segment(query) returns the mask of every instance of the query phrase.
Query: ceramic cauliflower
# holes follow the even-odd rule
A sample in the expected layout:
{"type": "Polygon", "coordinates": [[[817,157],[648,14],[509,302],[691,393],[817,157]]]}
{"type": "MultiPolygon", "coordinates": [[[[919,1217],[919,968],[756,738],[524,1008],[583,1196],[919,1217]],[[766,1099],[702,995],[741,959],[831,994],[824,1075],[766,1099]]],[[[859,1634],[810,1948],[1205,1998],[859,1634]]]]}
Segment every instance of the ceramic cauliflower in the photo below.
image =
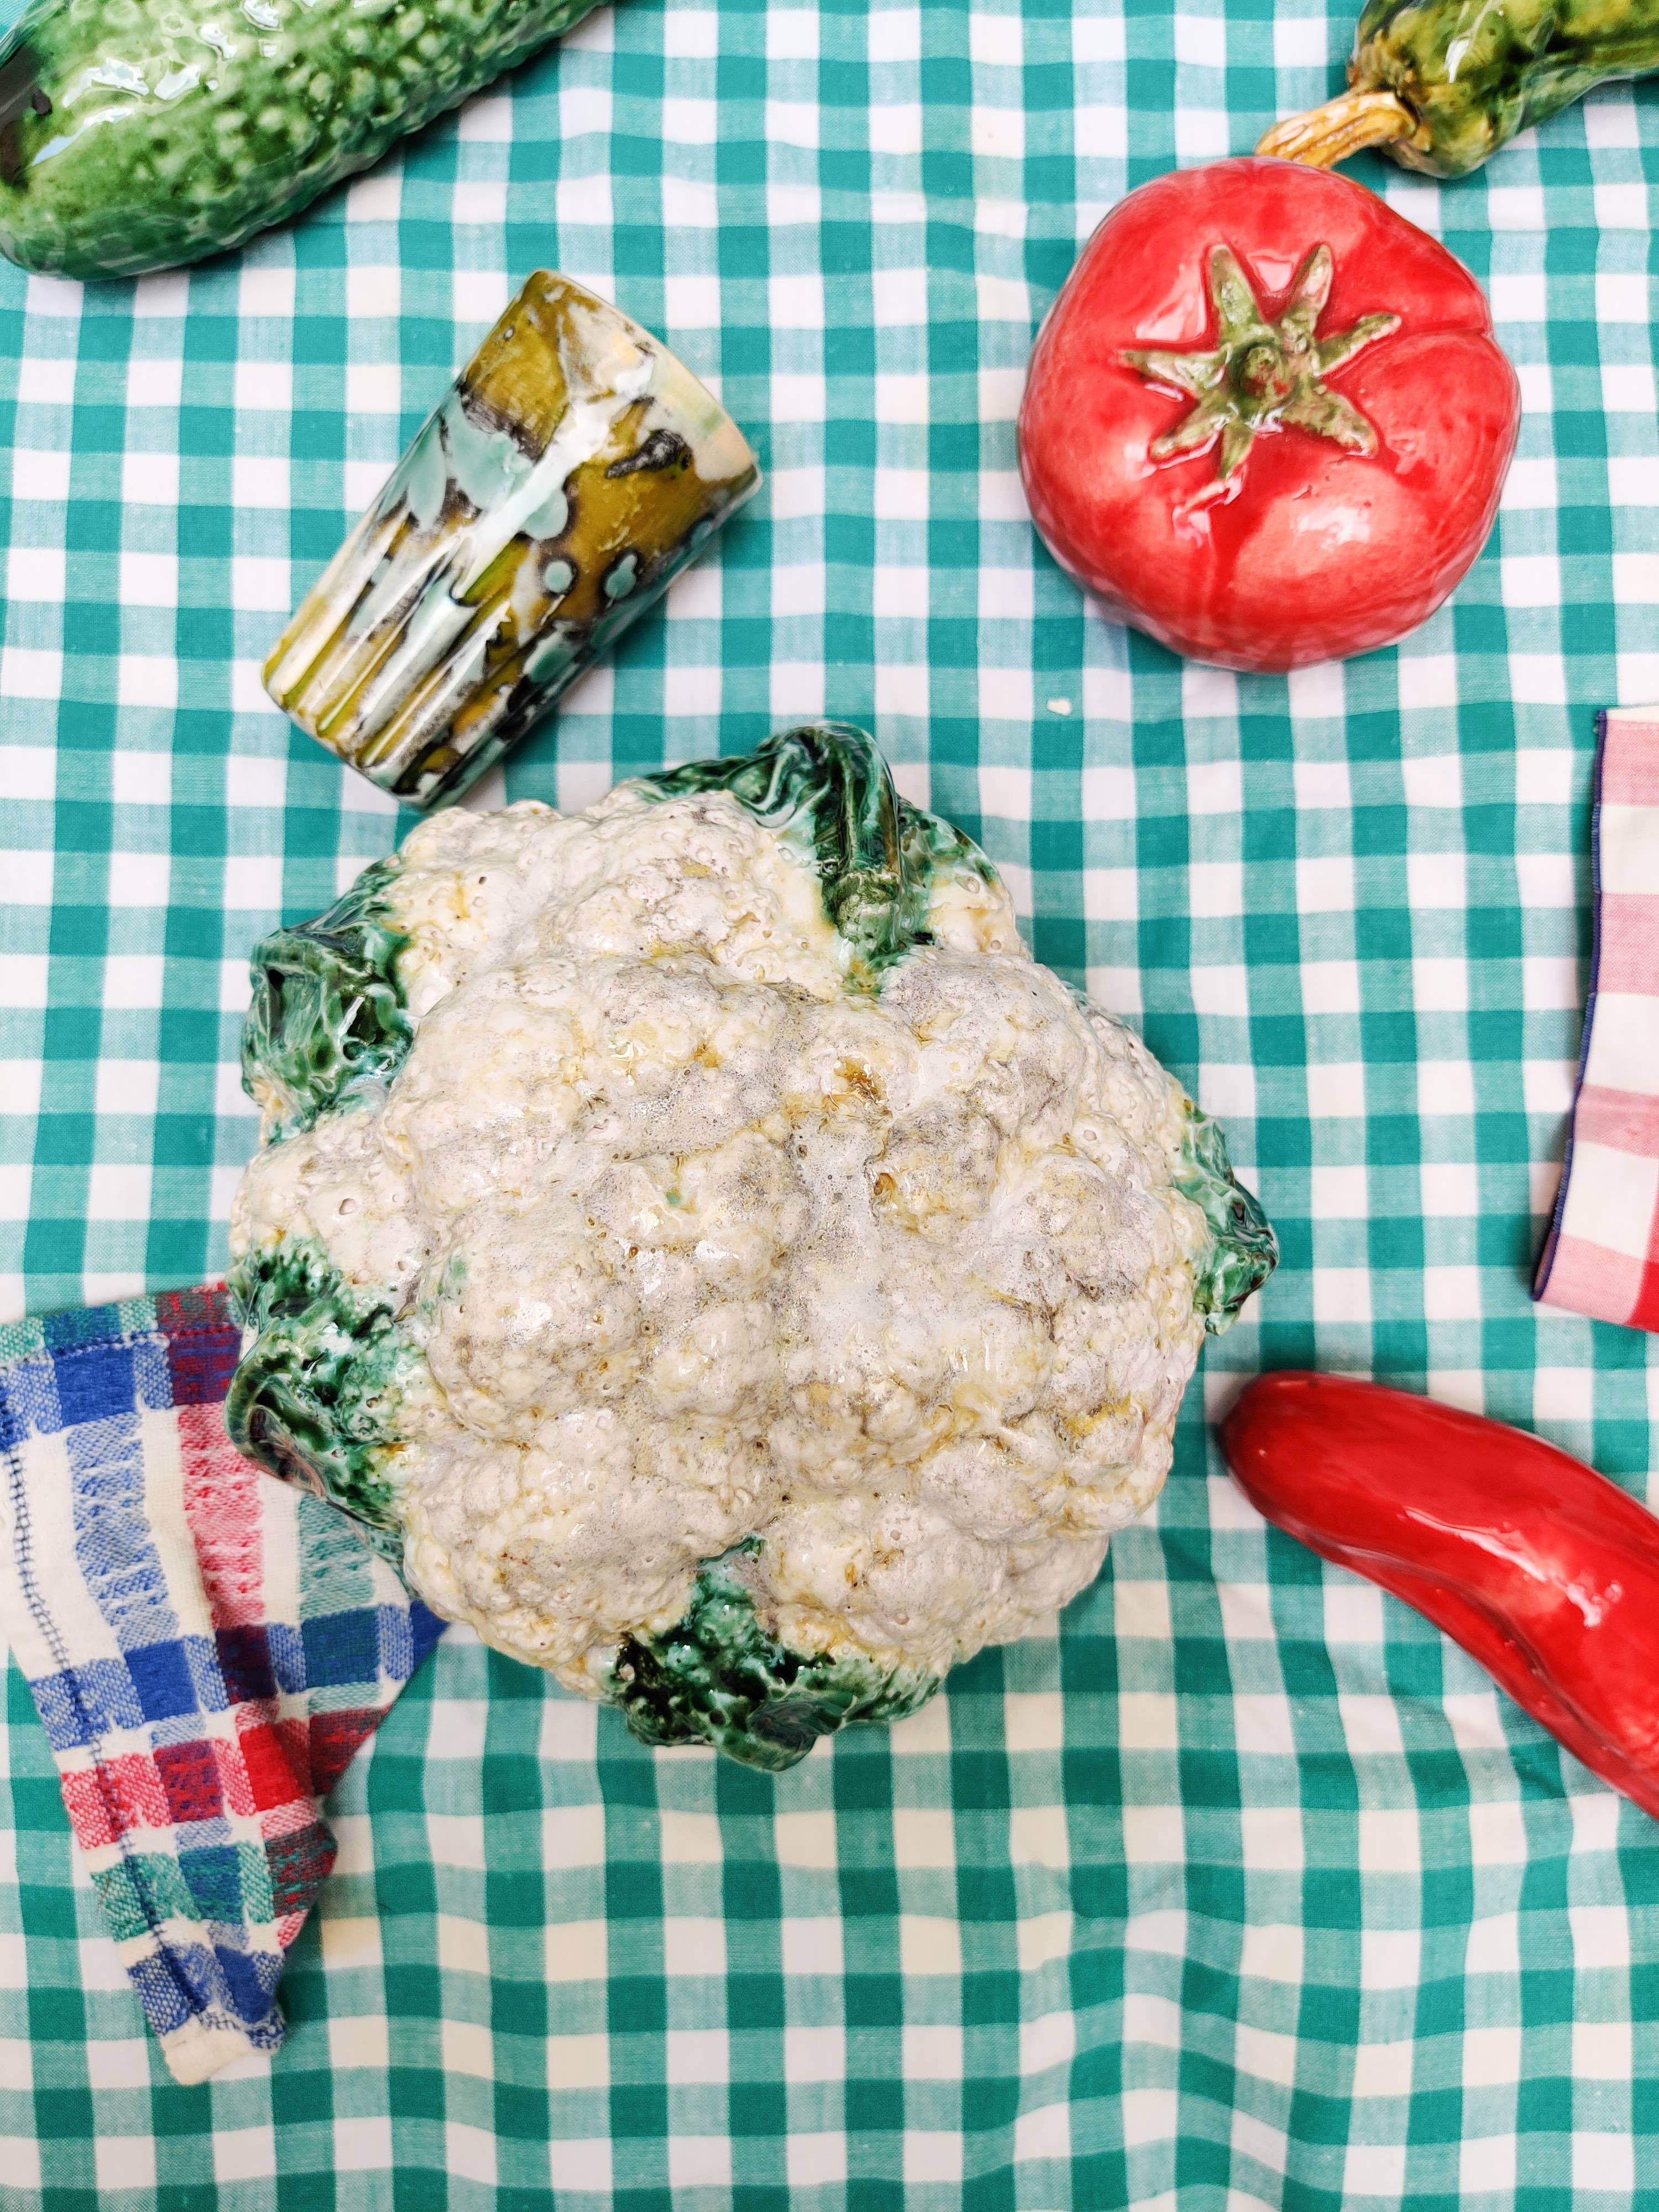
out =
{"type": "Polygon", "coordinates": [[[1230,1172],[1220,1136],[1130,1031],[1030,958],[993,866],[969,839],[902,799],[868,738],[836,725],[792,731],[757,752],[632,781],[568,818],[536,804],[427,820],[327,914],[259,947],[244,1070],[264,1128],[234,1208],[233,1285],[249,1334],[227,1413],[242,1449],[357,1515],[433,1607],[584,1694],[617,1704],[647,1741],[705,1741],[763,1767],[782,1768],[842,1723],[910,1712],[960,1658],[1042,1624],[1097,1574],[1110,1533],[1145,1508],[1165,1478],[1176,1411],[1206,1330],[1223,1328],[1274,1264],[1272,1231],[1230,1172]]]}

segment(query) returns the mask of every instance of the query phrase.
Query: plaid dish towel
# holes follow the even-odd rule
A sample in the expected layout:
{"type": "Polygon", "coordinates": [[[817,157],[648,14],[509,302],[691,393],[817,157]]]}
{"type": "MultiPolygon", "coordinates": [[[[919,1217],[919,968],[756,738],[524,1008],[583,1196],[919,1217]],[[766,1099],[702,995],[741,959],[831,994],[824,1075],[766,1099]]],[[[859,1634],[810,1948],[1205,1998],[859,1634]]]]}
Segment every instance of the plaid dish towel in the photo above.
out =
{"type": "Polygon", "coordinates": [[[1577,1086],[1555,1213],[1536,1273],[1534,1297],[1541,1303],[1637,1328],[1659,1330],[1659,708],[1609,709],[1600,714],[1592,820],[1595,937],[1577,1086]]]}
{"type": "Polygon", "coordinates": [[[67,1812],[108,1928],[174,2077],[191,2084],[284,2036],[276,1992],[286,1953],[333,1861],[335,1846],[319,1806],[438,1636],[440,1625],[332,1507],[258,1471],[229,1445],[221,1412],[240,1343],[222,1287],[215,1286],[0,1326],[0,1628],[22,1668],[53,1750],[67,1812]]]}

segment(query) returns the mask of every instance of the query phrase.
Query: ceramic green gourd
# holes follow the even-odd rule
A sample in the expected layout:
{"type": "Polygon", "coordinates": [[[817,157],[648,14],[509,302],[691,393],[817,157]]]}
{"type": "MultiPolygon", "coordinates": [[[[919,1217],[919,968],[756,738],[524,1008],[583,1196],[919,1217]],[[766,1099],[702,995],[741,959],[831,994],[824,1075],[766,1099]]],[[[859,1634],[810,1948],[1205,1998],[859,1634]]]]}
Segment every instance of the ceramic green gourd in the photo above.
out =
{"type": "Polygon", "coordinates": [[[394,142],[459,102],[589,14],[597,0],[34,0],[0,45],[0,250],[27,269],[82,277],[137,274],[210,257],[296,213],[337,181],[375,162],[394,142]]]}
{"type": "Polygon", "coordinates": [[[1359,19],[1348,71],[1350,90],[1322,107],[1279,124],[1259,143],[1257,152],[1328,167],[1374,145],[1406,167],[1444,178],[1462,176],[1478,167],[1522,130],[1545,120],[1601,83],[1659,70],[1659,0],[1370,0],[1359,19]]]}

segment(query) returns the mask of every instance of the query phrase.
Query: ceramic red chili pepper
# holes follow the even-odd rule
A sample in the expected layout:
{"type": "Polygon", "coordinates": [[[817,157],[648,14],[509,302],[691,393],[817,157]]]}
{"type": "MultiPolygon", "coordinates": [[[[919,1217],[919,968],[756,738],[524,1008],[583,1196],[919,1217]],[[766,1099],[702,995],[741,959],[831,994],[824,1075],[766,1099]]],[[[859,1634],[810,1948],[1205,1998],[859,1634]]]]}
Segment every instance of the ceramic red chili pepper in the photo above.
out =
{"type": "Polygon", "coordinates": [[[1493,338],[1487,302],[1472,275],[1442,246],[1358,185],[1287,161],[1246,158],[1160,177],[1127,197],[1095,231],[1037,337],[1018,424],[1020,465],[1034,520],[1054,556],[1113,613],[1189,657],[1243,669],[1284,670],[1392,643],[1427,618],[1460,580],[1489,534],[1519,424],[1519,384],[1493,338]]]}
{"type": "Polygon", "coordinates": [[[1506,1691],[1588,1767],[1659,1819],[1659,1521],[1614,1484],[1542,1440],[1454,1408],[1352,1378],[1290,1371],[1264,1376],[1248,1388],[1222,1426],[1222,1443],[1235,1477],[1263,1516],[1324,1557],[1372,1580],[1418,1609],[1474,1656],[1506,1691]]]}

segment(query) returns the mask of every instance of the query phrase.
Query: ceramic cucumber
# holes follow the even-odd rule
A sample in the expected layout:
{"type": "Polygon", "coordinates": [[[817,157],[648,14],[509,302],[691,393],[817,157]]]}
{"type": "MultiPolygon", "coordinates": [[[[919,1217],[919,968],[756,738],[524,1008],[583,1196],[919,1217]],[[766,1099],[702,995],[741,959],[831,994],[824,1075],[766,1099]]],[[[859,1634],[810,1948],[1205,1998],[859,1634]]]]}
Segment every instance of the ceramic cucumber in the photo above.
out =
{"type": "Polygon", "coordinates": [[[374,163],[397,140],[459,102],[590,12],[593,0],[34,0],[0,45],[0,250],[27,269],[82,277],[137,274],[211,256],[295,214],[338,180],[374,163]]]}

